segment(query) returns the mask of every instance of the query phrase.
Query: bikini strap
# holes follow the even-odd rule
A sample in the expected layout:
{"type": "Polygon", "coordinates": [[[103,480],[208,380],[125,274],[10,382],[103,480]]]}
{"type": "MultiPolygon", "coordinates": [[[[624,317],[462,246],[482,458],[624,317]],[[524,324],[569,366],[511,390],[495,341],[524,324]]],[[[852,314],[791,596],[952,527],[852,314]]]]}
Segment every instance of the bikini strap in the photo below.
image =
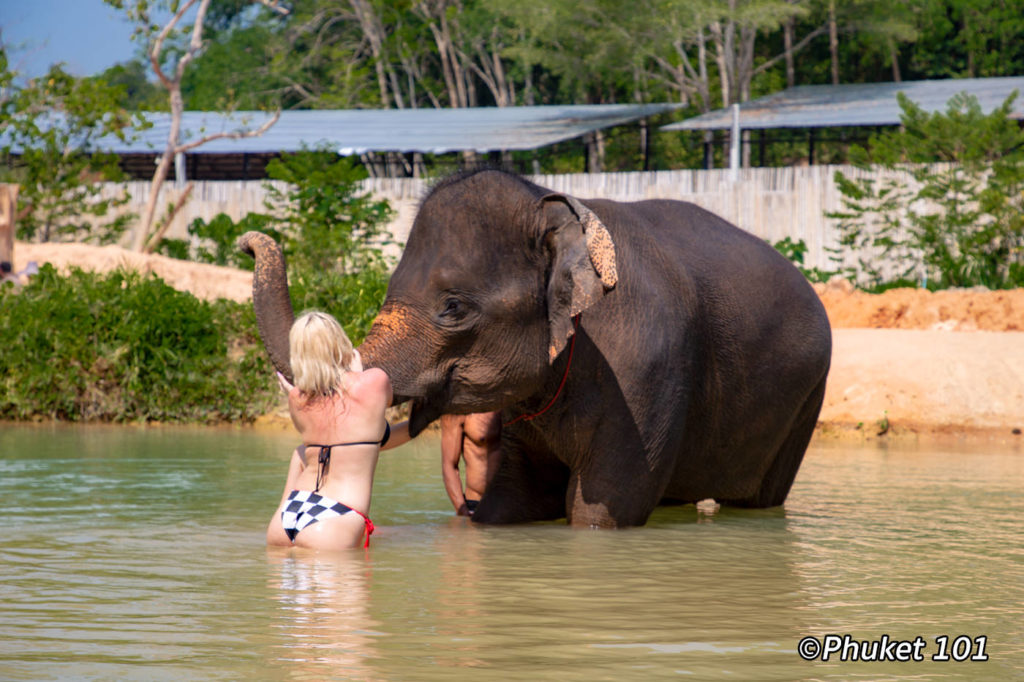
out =
{"type": "Polygon", "coordinates": [[[371,534],[375,531],[375,527],[369,517],[358,510],[353,508],[350,509],[362,517],[364,521],[366,532],[366,540],[365,538],[364,548],[368,548],[371,534]]]}
{"type": "Polygon", "coordinates": [[[320,488],[322,484],[326,469],[329,465],[332,445],[321,445],[313,447],[319,447],[317,477],[314,492],[317,492],[320,488]]]}

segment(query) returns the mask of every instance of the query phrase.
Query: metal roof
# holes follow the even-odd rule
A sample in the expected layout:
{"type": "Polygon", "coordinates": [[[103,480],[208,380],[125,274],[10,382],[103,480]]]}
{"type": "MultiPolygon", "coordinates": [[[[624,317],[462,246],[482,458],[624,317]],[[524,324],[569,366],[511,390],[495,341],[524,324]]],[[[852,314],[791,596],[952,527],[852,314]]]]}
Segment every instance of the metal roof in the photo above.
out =
{"type": "MultiPolygon", "coordinates": [[[[955,79],[859,84],[799,86],[745,103],[740,105],[740,127],[744,129],[788,128],[808,128],[899,125],[901,112],[896,95],[901,92],[927,112],[944,111],[950,98],[961,91],[977,97],[983,111],[989,112],[1000,106],[1015,89],[1021,94],[1014,101],[1011,118],[1024,119],[1024,76],[997,78],[955,79]]],[[[729,129],[733,123],[731,109],[722,109],[661,127],[661,130],[692,130],[729,129]]]]}
{"type": "MultiPolygon", "coordinates": [[[[290,152],[326,146],[346,155],[375,151],[442,153],[470,150],[483,153],[492,151],[533,149],[677,108],[676,104],[615,104],[609,105],[585,105],[443,109],[370,110],[301,110],[283,111],[279,120],[262,136],[237,139],[218,139],[191,150],[189,154],[226,154],[290,152]]],[[[185,112],[182,123],[182,143],[216,132],[229,132],[257,128],[272,115],[266,112],[250,111],[227,114],[219,112],[185,112]]],[[[171,119],[169,113],[145,113],[152,127],[139,133],[139,138],[128,144],[112,138],[98,140],[92,147],[122,154],[162,152],[165,147],[171,119]]]]}

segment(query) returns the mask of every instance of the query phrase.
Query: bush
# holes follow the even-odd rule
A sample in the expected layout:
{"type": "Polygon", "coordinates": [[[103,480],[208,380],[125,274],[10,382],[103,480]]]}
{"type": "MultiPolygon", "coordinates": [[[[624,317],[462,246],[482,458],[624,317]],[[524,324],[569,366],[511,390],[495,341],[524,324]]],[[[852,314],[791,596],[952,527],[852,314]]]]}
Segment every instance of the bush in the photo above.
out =
{"type": "Polygon", "coordinates": [[[4,349],[0,356],[0,419],[50,418],[74,421],[181,421],[196,422],[247,421],[265,413],[275,403],[277,390],[259,344],[252,307],[227,301],[209,303],[173,289],[155,276],[144,277],[134,272],[116,272],[104,275],[74,270],[64,278],[49,263],[19,292],[10,285],[0,286],[0,343],[4,349]]]}
{"type": "MultiPolygon", "coordinates": [[[[268,214],[250,214],[237,223],[221,213],[208,223],[197,219],[189,228],[190,235],[198,237],[202,246],[190,255],[198,261],[253,269],[253,260],[235,249],[236,238],[248,230],[257,230],[268,234],[280,243],[288,265],[291,296],[295,310],[317,309],[334,314],[356,345],[365,337],[384,299],[393,260],[385,256],[382,249],[391,241],[385,227],[393,214],[388,203],[358,192],[358,183],[366,173],[350,160],[333,152],[308,150],[274,159],[267,165],[269,178],[289,183],[289,189],[284,193],[269,185],[268,214]]],[[[185,242],[163,242],[160,248],[165,255],[179,257],[188,250],[185,242]]]]}
{"type": "Polygon", "coordinates": [[[804,276],[811,282],[826,282],[837,273],[823,270],[819,268],[806,268],[805,263],[805,256],[808,249],[805,241],[801,239],[796,241],[788,236],[772,244],[775,249],[797,267],[804,276]]]}
{"type": "Polygon", "coordinates": [[[139,114],[125,111],[116,104],[123,90],[93,79],[73,77],[60,65],[53,66],[46,75],[19,86],[16,73],[10,69],[4,48],[0,44],[0,129],[4,134],[0,146],[0,182],[12,182],[21,185],[18,197],[18,237],[27,240],[116,242],[134,216],[115,213],[129,200],[125,192],[117,197],[103,197],[100,180],[124,180],[117,156],[98,147],[103,138],[115,137],[123,141],[128,140],[128,131],[148,127],[139,114]]]}
{"type": "Polygon", "coordinates": [[[902,128],[872,138],[870,152],[855,148],[850,154],[858,166],[907,171],[917,186],[898,178],[848,178],[837,171],[836,178],[846,210],[829,215],[838,219],[841,237],[836,259],[841,261],[845,250],[852,250],[859,257],[855,266],[844,269],[844,274],[874,288],[893,282],[922,280],[932,289],[981,285],[991,288],[1024,287],[1024,132],[1010,116],[1016,91],[992,114],[983,114],[976,98],[961,94],[951,99],[946,112],[929,114],[900,94],[902,128]],[[877,265],[882,262],[898,264],[893,272],[882,272],[877,265]]]}
{"type": "Polygon", "coordinates": [[[188,232],[200,245],[191,251],[187,240],[161,240],[157,252],[174,258],[250,270],[254,270],[254,259],[236,249],[235,241],[240,235],[251,230],[265,232],[280,241],[280,234],[270,227],[271,217],[260,214],[249,214],[236,223],[228,214],[220,213],[208,222],[198,217],[188,226],[188,232]]]}

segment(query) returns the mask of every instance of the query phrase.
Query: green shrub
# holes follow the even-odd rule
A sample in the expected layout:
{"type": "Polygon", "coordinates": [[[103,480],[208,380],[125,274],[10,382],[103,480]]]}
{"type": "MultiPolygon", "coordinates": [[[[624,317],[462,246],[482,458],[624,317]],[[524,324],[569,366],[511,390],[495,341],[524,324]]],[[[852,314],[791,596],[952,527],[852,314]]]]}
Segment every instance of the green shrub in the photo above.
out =
{"type": "MultiPolygon", "coordinates": [[[[202,245],[189,255],[197,261],[253,269],[253,259],[235,249],[235,239],[246,231],[255,230],[268,234],[280,243],[286,258],[291,295],[296,312],[313,309],[329,312],[339,320],[354,343],[359,344],[367,333],[384,299],[394,260],[383,254],[383,247],[392,243],[385,227],[393,214],[389,204],[360,193],[358,183],[366,173],[351,160],[330,151],[308,150],[293,154],[286,154],[267,165],[269,178],[289,183],[284,192],[268,184],[267,214],[249,214],[237,223],[222,213],[208,222],[198,219],[189,227],[189,233],[202,245]]],[[[160,248],[163,254],[181,258],[189,251],[185,241],[164,241],[160,248]]]]}
{"type": "Polygon", "coordinates": [[[824,282],[837,273],[823,270],[819,268],[806,268],[805,263],[805,256],[808,249],[805,241],[801,239],[795,241],[788,236],[772,244],[776,250],[794,264],[810,282],[824,282]]]}
{"type": "Polygon", "coordinates": [[[250,270],[254,269],[254,259],[236,249],[235,240],[242,234],[251,230],[264,232],[279,240],[281,235],[269,225],[273,221],[269,216],[253,213],[236,222],[228,214],[220,213],[208,222],[201,218],[197,218],[188,226],[188,234],[200,244],[195,249],[191,249],[187,240],[161,240],[157,252],[174,258],[250,270]]]}
{"type": "Polygon", "coordinates": [[[26,81],[10,68],[4,47],[0,44],[0,129],[4,134],[0,140],[0,182],[13,182],[21,186],[18,198],[18,238],[26,240],[116,242],[134,216],[117,212],[130,198],[122,191],[118,197],[103,196],[101,181],[122,181],[124,177],[115,154],[103,150],[98,144],[105,138],[129,139],[128,132],[148,127],[139,113],[125,111],[118,104],[123,88],[110,86],[100,80],[74,77],[58,63],[44,76],[26,81]]]}
{"type": "Polygon", "coordinates": [[[73,269],[67,277],[60,276],[48,263],[24,288],[17,292],[11,285],[0,286],[0,345],[4,350],[0,355],[0,419],[50,418],[73,421],[181,421],[196,422],[247,421],[265,413],[276,400],[276,389],[255,330],[255,321],[251,306],[225,301],[209,303],[172,288],[157,277],[122,271],[102,275],[73,269]]]}
{"type": "Polygon", "coordinates": [[[896,281],[922,281],[931,289],[982,285],[993,289],[1024,286],[1024,132],[1010,116],[1016,91],[990,114],[984,114],[976,98],[962,94],[952,97],[945,112],[927,113],[900,93],[902,128],[873,137],[869,152],[855,147],[850,153],[857,166],[906,171],[914,180],[914,186],[899,177],[849,178],[837,171],[836,181],[843,198],[844,210],[829,215],[839,220],[840,246],[834,258],[841,263],[847,251],[857,254],[857,263],[843,272],[866,286],[878,288],[896,281]],[[895,268],[883,273],[879,263],[895,264],[895,268]]]}

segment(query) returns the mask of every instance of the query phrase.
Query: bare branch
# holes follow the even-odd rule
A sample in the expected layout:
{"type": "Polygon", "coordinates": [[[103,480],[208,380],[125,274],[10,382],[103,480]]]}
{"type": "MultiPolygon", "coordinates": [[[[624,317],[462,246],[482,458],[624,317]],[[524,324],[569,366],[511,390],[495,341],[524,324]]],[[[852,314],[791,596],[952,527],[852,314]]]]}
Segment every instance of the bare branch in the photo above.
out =
{"type": "MultiPolygon", "coordinates": [[[[827,25],[823,25],[808,34],[792,47],[793,55],[807,45],[810,41],[829,30],[827,25]]],[[[776,64],[781,59],[785,57],[784,52],[761,64],[752,71],[752,75],[757,75],[767,70],[776,64]]]]}
{"type": "Polygon", "coordinates": [[[152,67],[158,78],[166,89],[170,90],[172,86],[172,82],[164,73],[159,63],[160,54],[163,48],[163,43],[184,15],[198,0],[188,0],[169,21],[157,36],[149,53],[149,57],[152,67]]]}
{"type": "Polygon", "coordinates": [[[196,19],[193,25],[189,47],[185,54],[180,57],[176,66],[174,82],[180,84],[187,66],[201,49],[203,45],[202,37],[203,27],[205,16],[211,0],[201,0],[196,19]]]}
{"type": "Polygon", "coordinates": [[[147,243],[143,249],[143,253],[153,253],[169,229],[174,219],[187,201],[195,186],[194,180],[187,185],[178,198],[174,205],[158,226],[152,237],[147,243]]]}
{"type": "Polygon", "coordinates": [[[272,117],[257,129],[242,131],[214,133],[188,143],[179,145],[174,148],[173,154],[183,153],[217,139],[240,139],[260,136],[264,133],[277,122],[281,114],[281,110],[277,110],[272,117]]]}

